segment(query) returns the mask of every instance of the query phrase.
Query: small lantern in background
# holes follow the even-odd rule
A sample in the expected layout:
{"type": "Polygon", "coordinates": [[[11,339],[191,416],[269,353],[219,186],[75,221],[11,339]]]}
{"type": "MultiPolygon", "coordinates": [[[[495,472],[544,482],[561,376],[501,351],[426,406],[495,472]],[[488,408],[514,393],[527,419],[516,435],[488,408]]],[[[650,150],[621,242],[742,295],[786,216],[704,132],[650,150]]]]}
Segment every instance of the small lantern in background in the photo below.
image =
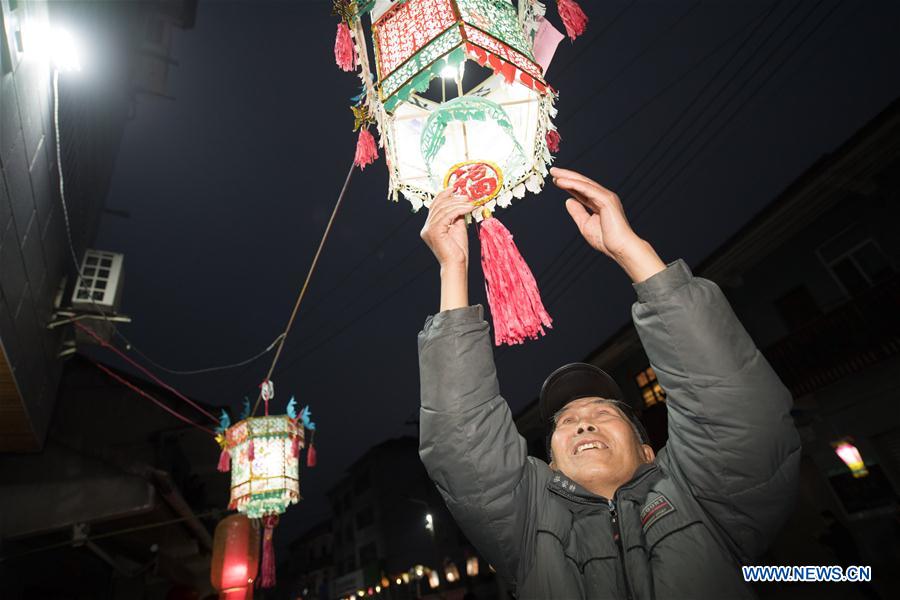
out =
{"type": "Polygon", "coordinates": [[[835,452],[850,470],[854,478],[866,477],[869,473],[858,449],[852,442],[852,438],[845,438],[831,443],[835,452]]]}
{"type": "MultiPolygon", "coordinates": [[[[247,401],[240,420],[233,426],[224,410],[216,436],[222,448],[219,471],[231,470],[231,495],[229,507],[254,519],[261,519],[264,526],[263,538],[261,587],[268,588],[275,585],[275,567],[273,535],[280,514],[300,500],[299,485],[299,463],[300,451],[305,445],[305,432],[315,430],[308,407],[297,415],[294,397],[287,405],[287,415],[268,415],[269,401],[274,397],[274,387],[268,379],[261,386],[261,397],[265,402],[265,416],[253,417],[247,401]]],[[[312,462],[309,448],[306,462],[312,462]]]]}
{"type": "Polygon", "coordinates": [[[259,553],[259,531],[246,515],[234,514],[220,521],[215,530],[211,568],[211,582],[223,600],[252,600],[252,587],[258,573],[259,553]]]}
{"type": "Polygon", "coordinates": [[[430,570],[428,574],[428,580],[430,589],[435,589],[440,585],[440,581],[438,573],[436,570],[430,570]]]}

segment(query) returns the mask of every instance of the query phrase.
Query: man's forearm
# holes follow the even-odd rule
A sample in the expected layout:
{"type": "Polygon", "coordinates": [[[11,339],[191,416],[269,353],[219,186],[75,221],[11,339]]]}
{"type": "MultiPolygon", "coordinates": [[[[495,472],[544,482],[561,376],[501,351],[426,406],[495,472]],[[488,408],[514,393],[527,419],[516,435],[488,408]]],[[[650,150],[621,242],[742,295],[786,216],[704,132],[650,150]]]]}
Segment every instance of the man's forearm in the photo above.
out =
{"type": "Polygon", "coordinates": [[[635,284],[645,281],[654,275],[664,270],[666,266],[654,249],[649,243],[635,236],[636,237],[615,254],[615,260],[635,284]]]}
{"type": "Polygon", "coordinates": [[[440,270],[441,286],[440,312],[464,307],[469,305],[468,294],[468,281],[467,265],[446,266],[442,265],[440,270]]]}

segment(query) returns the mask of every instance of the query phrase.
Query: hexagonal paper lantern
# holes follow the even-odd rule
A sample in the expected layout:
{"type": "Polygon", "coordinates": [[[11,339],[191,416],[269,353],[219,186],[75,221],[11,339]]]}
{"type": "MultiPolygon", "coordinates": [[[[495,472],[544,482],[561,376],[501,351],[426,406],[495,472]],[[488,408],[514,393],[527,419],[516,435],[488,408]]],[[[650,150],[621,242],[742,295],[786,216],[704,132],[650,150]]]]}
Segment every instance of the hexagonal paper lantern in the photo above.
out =
{"type": "Polygon", "coordinates": [[[378,97],[384,108],[381,131],[389,168],[391,193],[401,192],[416,209],[446,185],[459,165],[484,165],[496,179],[497,187],[473,200],[490,208],[508,205],[513,197],[523,197],[526,188],[539,193],[551,158],[546,139],[553,110],[553,92],[543,80],[541,67],[536,63],[515,7],[506,0],[410,0],[393,5],[375,19],[372,29],[376,63],[378,97]],[[447,101],[430,100],[423,95],[435,77],[444,76],[458,96],[447,101]],[[486,76],[470,90],[461,90],[467,62],[490,68],[486,76]]]}
{"type": "Polygon", "coordinates": [[[226,445],[231,458],[231,496],[229,508],[235,509],[251,518],[261,518],[282,513],[289,505],[299,502],[299,450],[304,446],[304,428],[287,415],[248,417],[225,431],[226,445]]]}

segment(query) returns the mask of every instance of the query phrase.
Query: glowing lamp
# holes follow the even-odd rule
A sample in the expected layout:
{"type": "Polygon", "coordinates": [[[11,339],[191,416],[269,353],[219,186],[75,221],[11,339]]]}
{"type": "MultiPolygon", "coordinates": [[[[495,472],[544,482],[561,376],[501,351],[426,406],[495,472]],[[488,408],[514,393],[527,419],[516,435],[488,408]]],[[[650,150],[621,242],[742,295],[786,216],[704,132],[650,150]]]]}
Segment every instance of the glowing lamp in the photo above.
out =
{"type": "Polygon", "coordinates": [[[460,579],[460,574],[458,569],[454,562],[448,562],[445,566],[445,574],[446,580],[450,583],[454,583],[460,579]]]}
{"type": "Polygon", "coordinates": [[[220,521],[215,530],[210,576],[213,587],[221,593],[221,597],[230,600],[252,599],[252,585],[258,575],[259,549],[259,531],[244,514],[234,514],[220,521]]]}
{"type": "Polygon", "coordinates": [[[432,589],[437,588],[440,584],[439,576],[437,571],[431,570],[428,575],[429,587],[432,589]]]}
{"type": "Polygon", "coordinates": [[[466,564],[466,571],[468,576],[473,577],[477,576],[479,572],[479,565],[477,556],[472,556],[467,559],[466,564]]]}
{"type": "Polygon", "coordinates": [[[850,470],[854,478],[866,477],[869,473],[858,449],[848,438],[831,443],[835,452],[850,470]]]}

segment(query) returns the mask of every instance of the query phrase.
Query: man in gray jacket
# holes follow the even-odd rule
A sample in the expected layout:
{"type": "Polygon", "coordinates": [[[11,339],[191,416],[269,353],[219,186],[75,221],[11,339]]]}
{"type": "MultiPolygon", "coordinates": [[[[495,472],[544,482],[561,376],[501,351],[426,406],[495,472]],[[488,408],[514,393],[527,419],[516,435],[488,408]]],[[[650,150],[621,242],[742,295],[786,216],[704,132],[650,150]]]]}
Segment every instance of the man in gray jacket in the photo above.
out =
{"type": "Polygon", "coordinates": [[[618,387],[603,371],[587,365],[569,365],[553,373],[544,385],[539,403],[550,437],[551,464],[529,457],[498,387],[489,333],[480,306],[469,306],[467,287],[468,242],[463,216],[473,209],[467,200],[444,193],[435,198],[421,234],[441,265],[441,312],[428,320],[419,336],[421,391],[421,458],[461,528],[521,598],[721,599],[754,597],[739,568],[759,558],[789,513],[796,491],[801,446],[789,412],[793,400],[735,316],[716,284],[693,276],[682,260],[665,266],[652,247],[633,232],[616,195],[575,171],[552,169],[553,182],[572,196],[565,207],[588,243],[618,263],[633,281],[637,296],[632,315],[645,350],[667,395],[669,434],[666,446],[655,457],[641,426],[622,399],[618,387]]]}

